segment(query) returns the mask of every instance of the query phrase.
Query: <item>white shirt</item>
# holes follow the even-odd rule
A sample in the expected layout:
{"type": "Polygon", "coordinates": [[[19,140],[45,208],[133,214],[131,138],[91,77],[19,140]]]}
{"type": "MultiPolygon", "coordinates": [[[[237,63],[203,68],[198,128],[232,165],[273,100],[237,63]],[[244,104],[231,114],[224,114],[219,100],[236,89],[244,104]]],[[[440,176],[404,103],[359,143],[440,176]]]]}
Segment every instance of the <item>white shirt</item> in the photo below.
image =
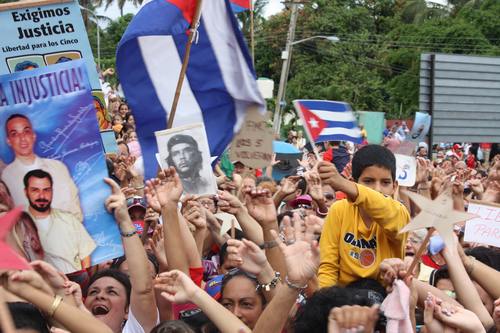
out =
{"type": "Polygon", "coordinates": [[[39,219],[32,216],[35,223],[38,229],[38,234],[45,253],[44,260],[53,265],[59,270],[66,274],[82,269],[81,261],[92,253],[97,246],[81,222],[77,220],[73,214],[52,208],[50,214],[47,218],[39,219]]]}
{"type": "Polygon", "coordinates": [[[73,214],[82,223],[83,217],[78,194],[78,190],[66,166],[61,162],[56,160],[41,158],[37,156],[33,164],[29,165],[24,164],[17,158],[4,169],[1,178],[6,184],[10,192],[15,205],[22,205],[27,210],[29,206],[29,202],[24,191],[24,186],[23,179],[27,172],[37,169],[41,169],[49,173],[53,180],[53,197],[51,207],[60,209],[73,214]]]}
{"type": "MultiPolygon", "coordinates": [[[[131,307],[129,307],[128,318],[122,330],[122,333],[145,333],[144,329],[135,317],[131,309],[131,307]]],[[[159,314],[157,309],[157,319],[156,326],[159,322],[159,314]]]]}

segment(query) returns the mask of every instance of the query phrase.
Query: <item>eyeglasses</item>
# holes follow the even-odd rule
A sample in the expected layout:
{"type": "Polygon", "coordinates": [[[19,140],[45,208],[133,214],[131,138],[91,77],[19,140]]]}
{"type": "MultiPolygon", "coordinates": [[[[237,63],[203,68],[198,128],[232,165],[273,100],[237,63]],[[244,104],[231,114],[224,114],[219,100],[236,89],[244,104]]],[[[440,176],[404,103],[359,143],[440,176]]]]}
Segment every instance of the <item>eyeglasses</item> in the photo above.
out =
{"type": "Polygon", "coordinates": [[[144,207],[146,207],[146,203],[144,199],[145,198],[139,197],[132,197],[127,199],[127,207],[129,207],[133,205],[137,205],[138,204],[144,207]]]}
{"type": "Polygon", "coordinates": [[[312,206],[307,204],[299,204],[295,207],[298,209],[312,209],[312,206]]]}
{"type": "Polygon", "coordinates": [[[256,291],[258,291],[259,284],[256,276],[252,274],[238,268],[232,268],[225,273],[222,280],[222,284],[224,284],[230,279],[234,277],[239,275],[244,276],[250,279],[256,283],[256,291]]]}
{"type": "Polygon", "coordinates": [[[329,193],[328,192],[324,193],[324,198],[328,200],[333,200],[335,197],[333,193],[329,193]]]}

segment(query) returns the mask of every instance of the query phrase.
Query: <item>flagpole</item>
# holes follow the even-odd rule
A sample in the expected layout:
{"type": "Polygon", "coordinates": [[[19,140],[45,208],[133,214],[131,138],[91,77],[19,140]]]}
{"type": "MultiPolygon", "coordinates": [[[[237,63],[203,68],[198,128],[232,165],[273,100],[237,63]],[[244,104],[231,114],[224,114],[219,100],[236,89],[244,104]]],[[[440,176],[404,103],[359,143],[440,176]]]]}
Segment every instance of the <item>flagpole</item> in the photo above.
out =
{"type": "Polygon", "coordinates": [[[171,109],[169,113],[167,128],[168,130],[172,127],[182,88],[183,83],[187,69],[189,61],[191,47],[194,39],[198,33],[197,31],[199,24],[201,13],[202,4],[203,0],[197,0],[197,4],[195,14],[189,30],[189,35],[185,53],[176,89],[174,98],[171,109]]]}
{"type": "Polygon", "coordinates": [[[252,61],[255,68],[255,48],[254,29],[254,0],[250,0],[250,28],[251,48],[251,53],[252,61]]]}

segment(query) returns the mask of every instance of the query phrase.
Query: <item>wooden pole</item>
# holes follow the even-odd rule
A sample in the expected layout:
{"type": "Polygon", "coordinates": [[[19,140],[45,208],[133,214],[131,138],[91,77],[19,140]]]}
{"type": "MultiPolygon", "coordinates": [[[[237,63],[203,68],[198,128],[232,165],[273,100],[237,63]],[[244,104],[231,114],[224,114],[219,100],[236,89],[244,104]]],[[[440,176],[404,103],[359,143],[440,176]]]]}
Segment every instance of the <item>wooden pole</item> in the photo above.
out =
{"type": "Polygon", "coordinates": [[[173,102],[169,115],[167,126],[167,130],[172,127],[181,91],[187,68],[189,62],[190,52],[193,41],[197,34],[197,30],[199,23],[201,15],[201,11],[203,0],[197,0],[197,4],[195,14],[191,23],[190,31],[186,47],[186,51],[183,59],[183,63],[181,68],[173,102]]]}
{"type": "Polygon", "coordinates": [[[255,68],[255,48],[254,29],[254,5],[253,0],[250,0],[250,29],[251,49],[251,53],[252,61],[255,68]]]}
{"type": "Polygon", "coordinates": [[[415,268],[424,252],[435,229],[433,228],[429,228],[426,236],[415,254],[411,264],[408,270],[407,271],[407,275],[408,275],[412,274],[415,268]]]}

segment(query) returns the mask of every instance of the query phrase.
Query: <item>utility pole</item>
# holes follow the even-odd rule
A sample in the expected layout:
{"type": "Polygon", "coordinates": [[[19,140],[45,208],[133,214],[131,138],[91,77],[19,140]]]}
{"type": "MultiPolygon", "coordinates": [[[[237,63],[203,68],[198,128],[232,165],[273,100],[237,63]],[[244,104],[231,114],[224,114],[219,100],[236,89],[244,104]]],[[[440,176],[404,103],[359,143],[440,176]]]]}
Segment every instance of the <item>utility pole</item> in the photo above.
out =
{"type": "Polygon", "coordinates": [[[283,61],[281,74],[278,92],[277,96],[273,124],[274,133],[279,135],[280,131],[281,123],[281,111],[285,104],[285,100],[284,100],[289,71],[292,52],[292,44],[294,40],[295,36],[295,32],[298,14],[298,6],[299,4],[294,1],[291,4],[291,13],[289,29],[287,37],[286,45],[285,49],[282,53],[282,57],[283,61]]]}

